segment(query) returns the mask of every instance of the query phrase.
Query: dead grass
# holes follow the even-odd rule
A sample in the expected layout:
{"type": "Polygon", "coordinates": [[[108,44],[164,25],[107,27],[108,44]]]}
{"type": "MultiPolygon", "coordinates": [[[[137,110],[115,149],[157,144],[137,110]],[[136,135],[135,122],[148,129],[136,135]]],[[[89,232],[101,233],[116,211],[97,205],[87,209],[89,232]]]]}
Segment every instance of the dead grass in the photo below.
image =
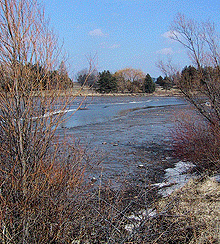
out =
{"type": "Polygon", "coordinates": [[[157,86],[155,92],[150,94],[148,93],[106,93],[108,94],[98,93],[94,88],[86,87],[88,86],[81,87],[76,84],[75,83],[74,87],[64,91],[61,91],[61,94],[64,95],[69,94],[67,95],[78,96],[182,96],[182,95],[179,90],[180,89],[174,88],[167,90],[157,86]]]}
{"type": "Polygon", "coordinates": [[[220,241],[220,184],[212,178],[205,178],[203,179],[191,180],[182,188],[178,190],[168,197],[161,200],[158,204],[158,218],[153,221],[158,228],[158,238],[149,243],[196,243],[194,244],[203,243],[219,243],[220,241]]]}
{"type": "Polygon", "coordinates": [[[192,244],[207,243],[219,243],[220,239],[220,228],[219,230],[220,216],[219,212],[220,206],[220,184],[210,178],[199,178],[188,183],[182,188],[176,191],[169,196],[160,200],[156,197],[155,188],[148,187],[136,188],[128,185],[116,190],[109,188],[98,188],[92,192],[87,196],[87,200],[80,206],[80,210],[73,220],[75,231],[73,231],[74,235],[73,243],[126,243],[135,244],[152,243],[156,244],[171,243],[188,243],[192,244]]]}

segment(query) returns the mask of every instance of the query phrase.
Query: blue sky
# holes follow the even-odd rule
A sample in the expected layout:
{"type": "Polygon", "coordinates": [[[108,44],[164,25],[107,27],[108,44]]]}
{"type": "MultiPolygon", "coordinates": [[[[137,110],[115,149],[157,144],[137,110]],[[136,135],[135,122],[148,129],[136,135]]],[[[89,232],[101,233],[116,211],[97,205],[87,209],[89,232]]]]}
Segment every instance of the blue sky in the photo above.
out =
{"type": "Polygon", "coordinates": [[[189,63],[189,61],[184,48],[168,39],[166,33],[169,29],[170,24],[178,13],[184,14],[188,17],[200,21],[204,21],[209,20],[215,22],[218,30],[220,30],[219,16],[220,16],[220,0],[196,0],[192,1],[174,0],[96,0],[89,1],[80,0],[44,0],[46,15],[49,16],[51,25],[60,38],[64,43],[64,49],[68,53],[71,72],[74,74],[83,69],[88,67],[87,57],[96,55],[97,59],[97,67],[98,71],[109,70],[113,72],[123,68],[130,67],[136,68],[148,73],[153,77],[157,77],[163,73],[155,66],[159,59],[165,60],[170,57],[174,62],[183,67],[189,63]]]}

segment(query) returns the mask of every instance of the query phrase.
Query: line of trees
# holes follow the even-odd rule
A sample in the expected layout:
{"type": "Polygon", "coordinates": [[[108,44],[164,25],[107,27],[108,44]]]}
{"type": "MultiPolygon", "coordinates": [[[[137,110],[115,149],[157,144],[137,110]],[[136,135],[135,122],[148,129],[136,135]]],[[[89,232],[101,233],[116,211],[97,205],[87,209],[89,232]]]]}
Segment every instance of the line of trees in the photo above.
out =
{"type": "MultiPolygon", "coordinates": [[[[60,88],[58,89],[62,90],[74,87],[73,86],[73,82],[71,78],[69,76],[65,66],[63,62],[62,61],[60,65],[57,69],[53,70],[48,70],[40,64],[36,63],[35,64],[29,63],[25,64],[19,63],[17,60],[16,65],[22,72],[27,74],[26,79],[26,86],[27,90],[37,90],[40,88],[44,90],[49,89],[51,89],[49,90],[60,88]]],[[[12,80],[10,76],[6,75],[5,71],[7,68],[9,64],[2,63],[0,66],[1,66],[0,71],[0,90],[10,92],[11,88],[13,85],[13,78],[12,80]]]]}
{"type": "Polygon", "coordinates": [[[132,68],[126,68],[116,72],[113,74],[108,70],[104,70],[103,72],[99,72],[95,71],[92,74],[88,75],[88,71],[84,70],[80,71],[77,75],[77,80],[80,85],[84,85],[86,84],[91,87],[94,87],[98,92],[103,93],[113,93],[117,92],[122,93],[153,93],[155,90],[155,83],[149,74],[145,75],[141,70],[132,68]]]}

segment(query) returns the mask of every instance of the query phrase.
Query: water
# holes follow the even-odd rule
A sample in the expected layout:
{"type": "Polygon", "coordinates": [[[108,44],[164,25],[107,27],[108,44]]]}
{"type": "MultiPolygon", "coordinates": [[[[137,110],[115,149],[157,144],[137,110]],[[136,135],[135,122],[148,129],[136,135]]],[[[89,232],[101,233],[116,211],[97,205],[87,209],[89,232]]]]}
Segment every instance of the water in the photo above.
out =
{"type": "MultiPolygon", "coordinates": [[[[185,109],[187,103],[183,98],[175,97],[135,97],[127,96],[125,97],[101,97],[87,98],[81,107],[84,109],[79,110],[70,118],[66,122],[62,124],[58,131],[60,135],[64,134],[80,141],[81,146],[86,147],[91,153],[95,154],[95,161],[101,163],[98,165],[93,165],[90,177],[102,178],[115,181],[125,176],[134,177],[139,174],[141,164],[143,166],[141,170],[146,169],[148,176],[156,181],[158,180],[164,167],[166,159],[170,155],[171,147],[170,129],[173,127],[174,119],[179,110],[185,109]],[[160,165],[163,160],[163,166],[160,165]]],[[[67,115],[68,116],[78,107],[81,101],[78,97],[71,106],[70,111],[67,115]]]]}
{"type": "MultiPolygon", "coordinates": [[[[133,110],[150,109],[157,107],[175,105],[179,104],[183,104],[186,102],[182,99],[174,97],[128,97],[130,96],[125,97],[91,97],[87,98],[85,102],[82,104],[81,109],[77,111],[77,113],[64,124],[61,126],[68,128],[73,128],[73,127],[89,125],[99,123],[103,123],[110,120],[125,116],[128,112],[132,112],[133,110]]],[[[81,102],[81,98],[77,98],[69,109],[71,113],[77,109],[81,102]]]]}

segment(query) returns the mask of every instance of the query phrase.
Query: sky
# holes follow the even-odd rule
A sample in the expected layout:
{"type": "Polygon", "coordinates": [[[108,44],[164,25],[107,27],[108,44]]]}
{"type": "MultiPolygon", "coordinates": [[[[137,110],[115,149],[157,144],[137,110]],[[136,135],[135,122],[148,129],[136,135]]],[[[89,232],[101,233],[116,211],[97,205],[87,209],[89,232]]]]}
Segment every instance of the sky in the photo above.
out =
{"type": "Polygon", "coordinates": [[[220,0],[196,0],[192,1],[174,0],[93,0],[89,1],[81,0],[43,0],[46,14],[50,20],[50,24],[59,37],[65,51],[68,55],[69,69],[73,76],[81,70],[89,67],[88,58],[94,57],[96,67],[98,71],[108,70],[113,73],[121,69],[131,67],[137,69],[141,69],[144,73],[148,73],[155,78],[163,74],[156,64],[161,60],[166,60],[170,59],[180,67],[184,67],[190,63],[186,50],[179,44],[169,39],[167,34],[171,24],[178,13],[180,13],[199,22],[208,20],[215,23],[218,31],[220,31],[220,25],[219,21],[220,11],[220,0]]]}

